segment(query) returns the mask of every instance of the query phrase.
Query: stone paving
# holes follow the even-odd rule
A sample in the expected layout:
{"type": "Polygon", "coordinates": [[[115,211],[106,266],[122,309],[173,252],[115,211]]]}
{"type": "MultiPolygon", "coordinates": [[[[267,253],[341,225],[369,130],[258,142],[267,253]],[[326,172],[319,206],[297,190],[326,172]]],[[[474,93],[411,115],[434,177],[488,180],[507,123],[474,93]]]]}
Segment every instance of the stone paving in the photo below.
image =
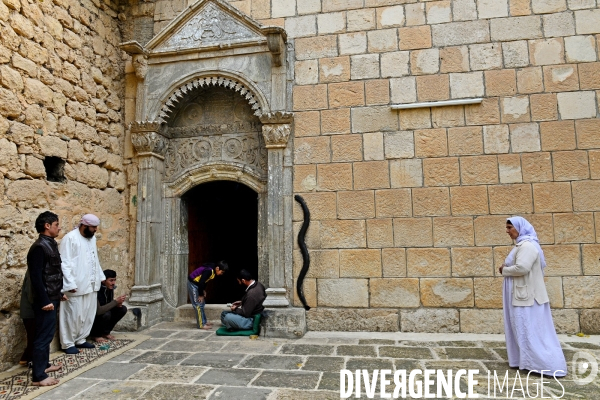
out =
{"type": "MultiPolygon", "coordinates": [[[[499,376],[509,370],[511,389],[518,371],[509,369],[502,335],[375,333],[310,332],[304,338],[295,340],[236,337],[218,337],[211,331],[198,331],[191,322],[164,322],[142,333],[152,337],[130,350],[38,397],[44,399],[218,399],[253,400],[340,399],[340,369],[367,369],[371,375],[374,369],[407,370],[407,376],[413,369],[479,369],[479,385],[475,388],[481,399],[498,398],[524,398],[518,386],[512,397],[498,393],[496,397],[487,395],[487,370],[496,371],[499,376]]],[[[571,361],[576,352],[584,351],[600,361],[600,337],[582,338],[560,335],[567,361],[571,361]]],[[[583,386],[576,385],[570,370],[569,375],[559,381],[565,388],[564,399],[600,399],[600,381],[598,377],[590,384],[583,386]]],[[[553,380],[545,379],[545,398],[550,397],[550,392],[560,397],[562,388],[553,380]]],[[[392,381],[387,390],[388,395],[394,391],[393,377],[387,376],[392,381]]],[[[535,385],[530,383],[530,396],[535,398],[535,385]]],[[[466,392],[467,386],[464,378],[460,383],[461,390],[466,392]]],[[[378,385],[374,398],[381,398],[378,385]]],[[[364,386],[360,398],[367,398],[364,386]]],[[[531,380],[540,384],[538,376],[531,380]]],[[[435,383],[430,392],[436,393],[435,383]]]]}

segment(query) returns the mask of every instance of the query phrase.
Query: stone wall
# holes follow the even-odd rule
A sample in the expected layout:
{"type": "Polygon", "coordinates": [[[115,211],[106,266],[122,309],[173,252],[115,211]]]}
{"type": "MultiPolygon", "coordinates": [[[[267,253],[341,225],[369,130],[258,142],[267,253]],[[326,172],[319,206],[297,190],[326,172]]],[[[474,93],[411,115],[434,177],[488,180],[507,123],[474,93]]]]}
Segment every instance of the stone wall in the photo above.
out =
{"type": "Polygon", "coordinates": [[[102,268],[116,269],[124,293],[131,287],[133,272],[129,249],[130,234],[128,216],[130,200],[128,184],[136,180],[136,169],[123,163],[124,134],[123,113],[124,91],[124,63],[122,53],[117,46],[121,41],[116,4],[108,0],[2,0],[0,4],[0,177],[3,183],[0,193],[0,344],[0,369],[4,369],[17,360],[23,348],[25,335],[19,315],[20,288],[26,268],[26,253],[37,236],[34,227],[34,220],[41,211],[50,210],[59,214],[62,230],[60,238],[74,227],[84,213],[93,212],[102,220],[97,238],[102,268]],[[64,161],[64,180],[47,175],[44,163],[51,157],[64,161]]]}
{"type": "MultiPolygon", "coordinates": [[[[596,0],[465,0],[443,1],[388,0],[242,0],[229,3],[263,24],[284,26],[294,50],[294,191],[305,198],[313,215],[307,238],[311,256],[311,269],[305,282],[305,293],[312,310],[307,313],[309,329],[457,332],[502,332],[502,280],[497,271],[512,246],[503,226],[507,216],[518,214],[528,218],[538,231],[548,262],[546,280],[558,332],[595,331],[600,299],[600,123],[597,118],[600,89],[598,51],[600,44],[600,10],[596,0]],[[483,97],[482,104],[393,111],[389,105],[440,100],[483,97]]],[[[153,23],[154,35],[188,5],[188,0],[159,0],[153,3],[136,3],[131,26],[144,26],[145,33],[153,23]]],[[[301,268],[300,251],[295,250],[294,277],[301,268]]],[[[295,227],[299,229],[302,212],[294,209],[295,227]]]]}

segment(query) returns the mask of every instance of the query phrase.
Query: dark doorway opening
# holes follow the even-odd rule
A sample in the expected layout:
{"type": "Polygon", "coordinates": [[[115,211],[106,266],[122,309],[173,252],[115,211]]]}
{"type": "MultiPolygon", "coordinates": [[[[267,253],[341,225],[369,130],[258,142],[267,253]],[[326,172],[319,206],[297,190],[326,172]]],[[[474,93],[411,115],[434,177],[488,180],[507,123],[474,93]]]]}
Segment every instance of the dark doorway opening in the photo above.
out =
{"type": "Polygon", "coordinates": [[[188,274],[204,263],[225,260],[229,266],[229,273],[216,277],[207,285],[207,303],[222,304],[240,300],[246,290],[238,284],[236,277],[239,270],[246,269],[256,278],[258,274],[258,248],[257,244],[258,212],[258,194],[248,187],[238,182],[226,181],[216,181],[199,185],[186,193],[183,198],[188,210],[188,227],[189,255],[188,274]]]}

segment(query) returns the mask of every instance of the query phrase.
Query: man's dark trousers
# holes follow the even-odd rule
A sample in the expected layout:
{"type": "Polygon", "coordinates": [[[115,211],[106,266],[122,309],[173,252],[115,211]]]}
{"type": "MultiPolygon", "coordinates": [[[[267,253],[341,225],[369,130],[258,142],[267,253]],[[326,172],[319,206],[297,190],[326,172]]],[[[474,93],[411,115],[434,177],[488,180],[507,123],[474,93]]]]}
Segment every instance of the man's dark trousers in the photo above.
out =
{"type": "Polygon", "coordinates": [[[105,313],[101,315],[96,315],[90,335],[90,336],[95,337],[99,337],[110,334],[110,333],[114,328],[116,324],[120,321],[127,312],[127,308],[124,305],[120,307],[115,307],[111,309],[105,313]]]}
{"type": "Polygon", "coordinates": [[[54,306],[54,310],[48,311],[41,310],[42,305],[34,303],[34,309],[36,328],[36,332],[33,347],[33,360],[32,382],[41,382],[49,376],[44,372],[49,363],[49,349],[55,333],[59,301],[51,301],[54,306]]]}

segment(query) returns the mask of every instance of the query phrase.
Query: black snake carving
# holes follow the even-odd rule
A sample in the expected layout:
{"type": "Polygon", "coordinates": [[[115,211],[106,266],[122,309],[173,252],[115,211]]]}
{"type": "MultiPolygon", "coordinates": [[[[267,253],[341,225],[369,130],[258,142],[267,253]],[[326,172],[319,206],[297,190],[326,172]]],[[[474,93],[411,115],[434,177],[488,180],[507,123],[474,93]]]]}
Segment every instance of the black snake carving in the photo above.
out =
{"type": "Polygon", "coordinates": [[[306,246],[305,239],[306,232],[309,226],[310,220],[310,212],[303,198],[299,195],[295,195],[294,198],[302,207],[304,219],[298,235],[298,242],[303,258],[303,265],[297,280],[297,287],[296,287],[298,296],[304,307],[308,311],[311,307],[307,303],[303,291],[303,282],[309,268],[310,262],[309,254],[306,246]]]}

